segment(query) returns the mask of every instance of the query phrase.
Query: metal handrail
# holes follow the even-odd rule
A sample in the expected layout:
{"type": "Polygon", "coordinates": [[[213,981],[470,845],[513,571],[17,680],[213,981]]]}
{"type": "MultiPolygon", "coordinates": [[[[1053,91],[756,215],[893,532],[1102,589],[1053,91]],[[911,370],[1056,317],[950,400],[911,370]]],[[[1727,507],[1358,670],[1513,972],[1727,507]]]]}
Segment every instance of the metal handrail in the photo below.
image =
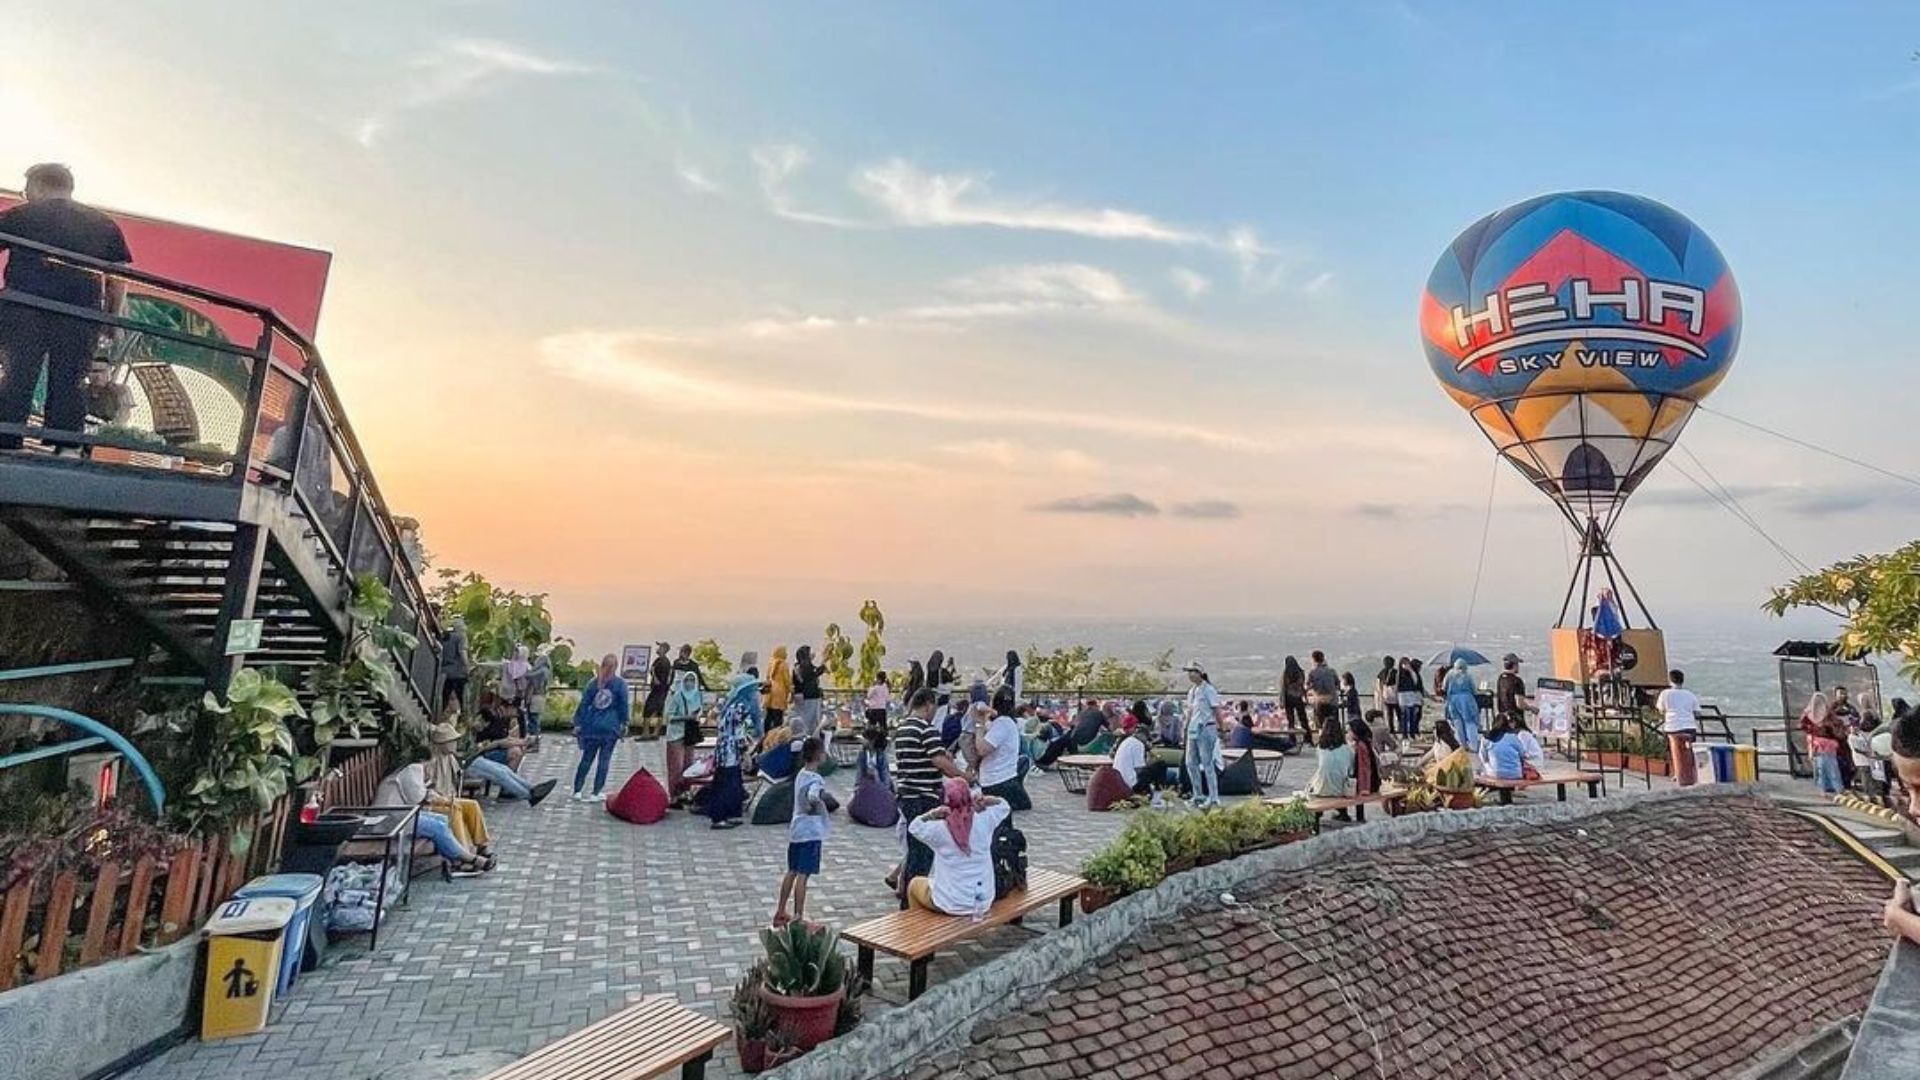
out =
{"type": "MultiPolygon", "coordinates": [[[[0,290],[0,303],[18,304],[130,332],[143,333],[247,359],[252,370],[231,464],[234,484],[282,482],[311,525],[331,571],[348,583],[354,577],[352,539],[363,512],[389,568],[383,584],[398,593],[414,616],[415,637],[433,654],[437,672],[441,631],[438,617],[399,539],[400,534],[317,346],[270,307],[118,263],[111,263],[15,235],[0,232],[0,244],[9,249],[31,251],[68,265],[238,313],[260,322],[260,336],[251,348],[163,327],[149,326],[106,311],[85,309],[12,290],[0,290]],[[302,455],[313,452],[303,443],[318,394],[327,452],[338,462],[350,487],[350,542],[342,544],[334,537],[297,479],[302,455]],[[291,427],[297,451],[289,472],[274,468],[254,455],[260,412],[270,371],[306,388],[297,410],[284,421],[291,427]],[[299,371],[274,355],[274,337],[282,338],[302,359],[299,371]]],[[[89,437],[29,425],[19,432],[48,442],[87,445],[89,437]]],[[[424,706],[431,701],[433,686],[418,686],[409,661],[406,681],[424,706]]]]}

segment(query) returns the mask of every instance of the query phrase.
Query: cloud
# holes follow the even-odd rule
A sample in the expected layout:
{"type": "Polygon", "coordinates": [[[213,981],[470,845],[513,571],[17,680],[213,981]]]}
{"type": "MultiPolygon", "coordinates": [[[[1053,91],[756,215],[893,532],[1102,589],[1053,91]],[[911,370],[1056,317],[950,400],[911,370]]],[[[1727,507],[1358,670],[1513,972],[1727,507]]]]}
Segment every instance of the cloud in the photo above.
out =
{"type": "MultiPolygon", "coordinates": [[[[1795,482],[1759,485],[1737,484],[1714,488],[1714,494],[1695,486],[1644,489],[1633,496],[1632,505],[1689,509],[1719,508],[1721,491],[1729,494],[1738,505],[1758,517],[1774,513],[1814,519],[1872,510],[1910,510],[1920,506],[1920,492],[1909,486],[1887,485],[1809,487],[1795,482]]],[[[1684,478],[1689,473],[1676,469],[1684,478]]]]}
{"type": "Polygon", "coordinates": [[[593,330],[556,335],[542,340],[538,345],[543,364],[562,376],[628,395],[666,410],[749,415],[865,414],[902,417],[974,427],[1007,428],[1048,427],[1189,444],[1243,453],[1270,453],[1272,444],[1209,427],[1134,415],[1111,416],[1075,409],[1014,408],[950,403],[941,401],[868,398],[730,379],[685,370],[693,365],[668,354],[671,349],[699,348],[688,341],[654,333],[593,330]]]}
{"type": "Polygon", "coordinates": [[[1242,516],[1242,508],[1235,503],[1225,500],[1212,499],[1172,504],[1168,511],[1174,516],[1198,520],[1227,520],[1236,519],[1242,516]]]}
{"type": "Polygon", "coordinates": [[[1199,297],[1211,290],[1211,279],[1189,268],[1182,266],[1175,266],[1169,270],[1168,275],[1178,289],[1190,299],[1199,297]]]}
{"type": "Polygon", "coordinates": [[[811,157],[805,148],[790,142],[775,142],[754,148],[750,153],[757,173],[762,194],[769,208],[776,216],[797,222],[841,228],[868,228],[870,223],[801,209],[794,204],[788,189],[789,181],[807,166],[811,157]]]}
{"type": "Polygon", "coordinates": [[[1430,520],[1472,511],[1478,515],[1480,509],[1457,503],[1423,504],[1399,504],[1376,502],[1360,502],[1347,508],[1346,513],[1354,516],[1376,521],[1397,521],[1430,520]]]}
{"type": "Polygon", "coordinates": [[[1092,515],[1132,518],[1157,516],[1161,511],[1157,505],[1130,493],[1101,494],[1060,498],[1029,507],[1030,511],[1039,513],[1092,515]]]}
{"type": "Polygon", "coordinates": [[[675,171],[678,178],[688,190],[701,194],[719,194],[722,190],[719,184],[710,177],[698,166],[683,160],[676,160],[675,171]]]}
{"type": "Polygon", "coordinates": [[[981,439],[948,444],[937,447],[940,452],[955,456],[988,463],[1002,467],[1011,467],[1019,463],[1024,455],[1020,444],[1004,439],[981,439]]]}
{"type": "Polygon", "coordinates": [[[945,294],[911,306],[852,317],[785,313],[748,321],[737,328],[739,333],[755,338],[789,337],[848,327],[950,326],[957,323],[1063,314],[1116,315],[1174,330],[1183,324],[1155,308],[1111,271],[1081,263],[1055,263],[996,266],[949,281],[945,294]]]}
{"type": "Polygon", "coordinates": [[[481,95],[513,79],[533,79],[593,75],[600,69],[582,63],[540,55],[512,43],[488,39],[466,38],[443,41],[408,61],[409,77],[407,86],[389,104],[364,117],[354,126],[354,139],[370,149],[406,114],[481,95]]]}
{"type": "Polygon", "coordinates": [[[1315,275],[1302,286],[1302,291],[1308,294],[1317,294],[1321,292],[1332,282],[1334,275],[1330,270],[1315,275]]]}
{"type": "Polygon", "coordinates": [[[936,448],[940,453],[1006,469],[1047,467],[1062,473],[1088,473],[1103,468],[1103,462],[1089,454],[1073,449],[1041,450],[1016,440],[997,438],[969,440],[945,444],[936,448]]]}

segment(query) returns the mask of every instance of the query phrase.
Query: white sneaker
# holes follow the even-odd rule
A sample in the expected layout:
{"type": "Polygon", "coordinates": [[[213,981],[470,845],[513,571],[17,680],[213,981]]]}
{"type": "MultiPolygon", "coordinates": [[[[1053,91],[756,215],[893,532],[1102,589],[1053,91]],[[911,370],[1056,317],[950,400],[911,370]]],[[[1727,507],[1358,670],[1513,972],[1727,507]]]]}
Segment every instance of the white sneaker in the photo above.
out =
{"type": "Polygon", "coordinates": [[[603,803],[607,800],[607,796],[602,792],[597,792],[587,797],[587,801],[598,803],[603,803]]]}
{"type": "Polygon", "coordinates": [[[571,796],[571,800],[577,802],[586,801],[587,797],[581,791],[574,791],[571,796]]]}

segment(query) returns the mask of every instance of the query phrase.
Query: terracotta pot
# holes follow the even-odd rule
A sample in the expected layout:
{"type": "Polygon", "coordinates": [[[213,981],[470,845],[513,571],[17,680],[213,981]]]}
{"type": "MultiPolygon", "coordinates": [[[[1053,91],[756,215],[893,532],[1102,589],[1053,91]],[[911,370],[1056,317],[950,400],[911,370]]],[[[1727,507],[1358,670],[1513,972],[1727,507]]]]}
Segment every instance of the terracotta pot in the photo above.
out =
{"type": "Polygon", "coordinates": [[[1472,789],[1436,789],[1446,797],[1446,806],[1450,809],[1457,810],[1472,809],[1476,807],[1475,794],[1472,789]]]}
{"type": "Polygon", "coordinates": [[[806,997],[775,994],[763,985],[757,989],[760,997],[774,1013],[776,1028],[788,1035],[798,1050],[809,1050],[832,1037],[839,1007],[845,996],[844,986],[831,994],[806,997]]]}
{"type": "Polygon", "coordinates": [[[762,1039],[745,1039],[736,1032],[735,1041],[737,1054],[743,1071],[750,1074],[756,1074],[768,1068],[766,1040],[762,1039]]]}
{"type": "Polygon", "coordinates": [[[1091,914],[1113,902],[1117,897],[1110,891],[1094,886],[1088,885],[1081,888],[1078,895],[1080,908],[1083,914],[1091,914]]]}

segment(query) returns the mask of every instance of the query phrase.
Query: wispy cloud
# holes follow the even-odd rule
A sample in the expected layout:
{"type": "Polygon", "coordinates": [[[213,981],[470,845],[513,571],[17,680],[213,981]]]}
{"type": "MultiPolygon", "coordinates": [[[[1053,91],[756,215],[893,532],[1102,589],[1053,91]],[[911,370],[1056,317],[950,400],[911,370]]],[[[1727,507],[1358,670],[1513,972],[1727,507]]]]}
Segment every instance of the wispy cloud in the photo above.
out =
{"type": "Polygon", "coordinates": [[[1065,497],[1030,506],[1031,511],[1039,513],[1090,515],[1135,518],[1157,516],[1162,512],[1157,505],[1132,493],[1115,493],[1111,494],[1065,497]]]}
{"type": "Polygon", "coordinates": [[[1172,316],[1156,308],[1112,271],[1082,263],[1010,264],[988,268],[949,281],[941,293],[923,302],[889,310],[853,315],[787,312],[756,318],[740,325],[739,332],[754,338],[796,337],[837,329],[891,327],[952,327],[973,322],[1066,314],[1107,315],[1155,325],[1171,330],[1184,325],[1172,316]]]}
{"type": "Polygon", "coordinates": [[[945,444],[935,448],[941,453],[952,457],[1006,469],[1043,467],[1064,473],[1091,473],[1103,467],[1103,463],[1092,455],[1073,449],[1044,450],[1013,439],[994,438],[967,440],[945,444]]]}
{"type": "Polygon", "coordinates": [[[769,209],[777,216],[797,222],[841,228],[867,228],[870,223],[843,217],[801,209],[795,204],[789,189],[790,181],[808,165],[811,156],[803,146],[789,142],[774,142],[755,147],[750,154],[756,170],[761,191],[769,209]]]}
{"type": "Polygon", "coordinates": [[[676,161],[674,166],[676,175],[683,185],[689,190],[699,194],[718,194],[722,191],[721,186],[697,165],[683,159],[676,161]]]}
{"type": "Polygon", "coordinates": [[[1210,279],[1202,274],[1184,266],[1175,266],[1168,271],[1168,276],[1179,290],[1190,299],[1199,297],[1210,291],[1212,283],[1210,279]]]}
{"type": "Polygon", "coordinates": [[[539,54],[514,44],[490,39],[461,38],[440,42],[408,63],[408,82],[392,101],[362,118],[354,127],[354,139],[370,149],[409,113],[478,96],[515,79],[581,76],[596,74],[601,70],[591,65],[539,54]]]}
{"type": "Polygon", "coordinates": [[[1242,508],[1237,504],[1227,500],[1210,499],[1173,504],[1169,509],[1174,516],[1199,520],[1227,520],[1236,519],[1242,516],[1242,508]]]}
{"type": "Polygon", "coordinates": [[[1267,453],[1275,449],[1269,443],[1209,427],[1134,415],[1112,416],[1076,409],[1013,408],[851,396],[726,378],[691,370],[692,366],[669,354],[673,340],[656,334],[609,331],[582,331],[548,337],[538,345],[544,365],[561,375],[631,396],[660,408],[684,411],[762,415],[848,414],[896,416],[989,429],[1020,428],[1036,425],[1190,444],[1245,453],[1267,453]]]}

